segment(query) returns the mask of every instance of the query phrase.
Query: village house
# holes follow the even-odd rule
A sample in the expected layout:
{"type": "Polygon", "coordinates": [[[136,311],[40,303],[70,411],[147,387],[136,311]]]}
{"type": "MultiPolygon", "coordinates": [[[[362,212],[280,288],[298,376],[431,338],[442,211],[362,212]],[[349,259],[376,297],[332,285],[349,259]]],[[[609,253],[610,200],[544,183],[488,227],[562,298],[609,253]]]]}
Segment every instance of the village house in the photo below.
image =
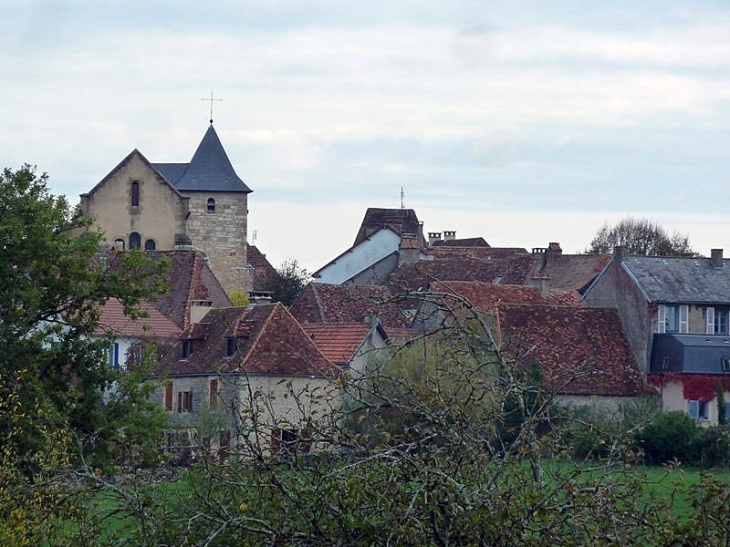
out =
{"type": "Polygon", "coordinates": [[[723,259],[723,249],[713,249],[710,258],[696,257],[659,257],[625,256],[621,248],[617,248],[611,261],[584,295],[584,305],[617,308],[641,371],[654,384],[660,387],[663,410],[683,410],[704,423],[718,423],[718,406],[712,403],[719,383],[725,392],[730,391],[730,334],[728,323],[730,308],[730,261],[723,259]]]}
{"type": "Polygon", "coordinates": [[[173,428],[168,434],[169,448],[192,447],[204,448],[225,458],[232,453],[244,457],[275,453],[286,446],[288,450],[305,452],[316,446],[322,431],[311,429],[312,423],[333,425],[339,405],[339,395],[336,380],[341,371],[339,367],[326,358],[314,342],[282,304],[212,310],[199,322],[184,330],[173,348],[160,363],[159,371],[166,379],[165,387],[158,393],[160,403],[169,412],[173,428]],[[265,438],[259,437],[263,430],[267,433],[265,438]]]}

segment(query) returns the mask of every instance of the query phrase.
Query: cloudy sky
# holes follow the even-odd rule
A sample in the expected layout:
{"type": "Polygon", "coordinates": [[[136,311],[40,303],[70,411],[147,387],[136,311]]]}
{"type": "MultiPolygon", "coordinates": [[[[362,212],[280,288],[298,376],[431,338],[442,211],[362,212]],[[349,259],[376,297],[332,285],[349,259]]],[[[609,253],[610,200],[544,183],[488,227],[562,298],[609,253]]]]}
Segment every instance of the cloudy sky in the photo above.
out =
{"type": "Polygon", "coordinates": [[[557,240],[567,252],[583,250],[599,227],[629,214],[648,217],[669,229],[687,233],[695,247],[707,254],[712,246],[730,249],[730,200],[726,197],[730,159],[730,4],[710,1],[582,2],[459,1],[449,0],[335,2],[210,0],[203,2],[139,0],[53,1],[0,0],[0,163],[13,168],[27,162],[50,174],[52,191],[77,200],[135,147],[152,161],[188,161],[208,126],[209,104],[200,100],[212,91],[224,101],[214,103],[215,127],[238,173],[251,188],[249,234],[275,265],[291,257],[313,271],[351,245],[366,207],[399,207],[402,186],[407,207],[414,208],[428,231],[456,230],[459,236],[483,236],[494,246],[538,247],[557,240]]]}

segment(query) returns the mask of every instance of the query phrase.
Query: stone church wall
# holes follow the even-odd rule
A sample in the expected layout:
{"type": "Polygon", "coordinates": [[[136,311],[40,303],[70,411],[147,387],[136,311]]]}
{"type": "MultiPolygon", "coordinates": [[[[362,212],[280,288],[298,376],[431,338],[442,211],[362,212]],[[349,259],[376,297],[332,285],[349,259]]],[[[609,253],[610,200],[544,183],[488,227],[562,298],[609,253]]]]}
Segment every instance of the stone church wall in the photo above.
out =
{"type": "Polygon", "coordinates": [[[193,246],[202,250],[208,255],[211,267],[226,291],[236,289],[251,290],[253,273],[247,270],[247,195],[243,193],[224,193],[220,192],[202,193],[186,193],[189,197],[189,217],[187,221],[187,233],[193,246]],[[214,211],[209,211],[209,199],[214,199],[214,211]]]}

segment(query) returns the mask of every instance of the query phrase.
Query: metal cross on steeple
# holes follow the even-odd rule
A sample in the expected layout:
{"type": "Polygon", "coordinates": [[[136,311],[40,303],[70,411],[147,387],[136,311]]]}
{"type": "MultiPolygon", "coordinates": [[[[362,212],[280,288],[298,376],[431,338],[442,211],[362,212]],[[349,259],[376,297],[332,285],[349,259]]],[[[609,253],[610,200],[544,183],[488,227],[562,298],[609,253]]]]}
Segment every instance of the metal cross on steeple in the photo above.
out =
{"type": "Polygon", "coordinates": [[[200,100],[206,101],[210,101],[210,122],[212,125],[213,121],[213,102],[216,101],[222,102],[223,100],[224,99],[214,98],[213,93],[213,91],[211,91],[210,98],[201,98],[200,100]]]}

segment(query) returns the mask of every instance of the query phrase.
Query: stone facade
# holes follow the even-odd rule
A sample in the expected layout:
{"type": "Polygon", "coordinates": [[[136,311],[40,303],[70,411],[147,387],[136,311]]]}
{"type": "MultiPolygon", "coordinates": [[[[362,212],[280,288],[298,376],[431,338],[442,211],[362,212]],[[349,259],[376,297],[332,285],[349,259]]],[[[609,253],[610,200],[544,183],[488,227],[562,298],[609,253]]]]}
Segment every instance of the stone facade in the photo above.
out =
{"type": "Polygon", "coordinates": [[[106,242],[112,245],[121,240],[125,249],[130,249],[130,236],[134,233],[139,233],[141,248],[145,248],[145,243],[151,240],[157,250],[171,250],[175,248],[176,238],[185,233],[185,227],[188,210],[189,198],[183,195],[161,177],[138,151],[134,151],[113,171],[106,177],[88,194],[82,194],[80,203],[82,214],[94,219],[95,228],[104,232],[106,242]],[[138,205],[133,205],[132,196],[132,187],[135,182],[138,188],[138,205]]]}
{"type": "Polygon", "coordinates": [[[226,290],[238,288],[252,289],[252,269],[247,267],[247,193],[225,193],[221,192],[211,193],[187,193],[190,214],[187,220],[187,233],[192,245],[206,252],[212,269],[226,290]]]}

